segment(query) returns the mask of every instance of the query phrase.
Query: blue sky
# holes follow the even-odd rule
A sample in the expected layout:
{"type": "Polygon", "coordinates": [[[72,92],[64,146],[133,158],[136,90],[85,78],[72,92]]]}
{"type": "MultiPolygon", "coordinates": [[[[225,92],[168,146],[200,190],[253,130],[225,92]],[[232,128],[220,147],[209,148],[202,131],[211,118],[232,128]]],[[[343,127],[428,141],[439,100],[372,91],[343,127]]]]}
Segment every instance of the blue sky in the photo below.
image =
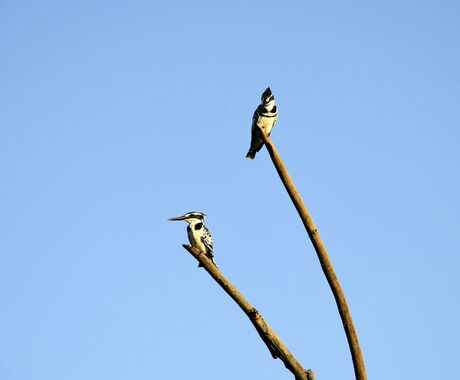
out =
{"type": "Polygon", "coordinates": [[[246,159],[252,114],[266,85],[272,87],[280,112],[272,138],[319,229],[352,311],[369,379],[423,379],[455,377],[459,353],[459,221],[460,30],[458,1],[259,2],[177,2],[0,1],[0,273],[0,378],[6,380],[161,379],[250,379],[292,379],[280,361],[273,360],[247,318],[181,246],[186,240],[185,223],[167,223],[167,218],[195,210],[204,212],[214,239],[215,260],[222,271],[260,312],[305,368],[313,368],[318,379],[354,379],[352,364],[339,315],[314,251],[264,149],[253,162],[246,159]]]}

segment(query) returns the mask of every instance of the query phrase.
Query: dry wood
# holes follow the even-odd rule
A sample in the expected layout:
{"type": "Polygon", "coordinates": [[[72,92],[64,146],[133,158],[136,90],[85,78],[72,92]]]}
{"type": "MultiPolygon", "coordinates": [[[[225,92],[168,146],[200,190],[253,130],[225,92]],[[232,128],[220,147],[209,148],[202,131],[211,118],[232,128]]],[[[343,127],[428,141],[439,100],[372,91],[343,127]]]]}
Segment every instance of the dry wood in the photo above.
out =
{"type": "Polygon", "coordinates": [[[261,338],[266,345],[274,359],[278,358],[283,361],[287,369],[291,371],[294,375],[296,380],[315,380],[313,371],[304,369],[301,365],[277,336],[260,314],[245,298],[232,283],[231,284],[220,271],[204,254],[200,254],[198,250],[184,243],[183,247],[194,257],[201,263],[204,268],[211,276],[237,304],[244,312],[248,317],[256,329],[261,338]]]}
{"type": "Polygon", "coordinates": [[[362,355],[356,332],[344,294],[336,275],[324,245],[317,229],[286,168],[271,140],[261,129],[261,133],[267,149],[274,165],[302,221],[315,249],[325,276],[329,284],[335,299],[338,309],[346,334],[353,362],[356,380],[366,380],[367,378],[362,355]]]}

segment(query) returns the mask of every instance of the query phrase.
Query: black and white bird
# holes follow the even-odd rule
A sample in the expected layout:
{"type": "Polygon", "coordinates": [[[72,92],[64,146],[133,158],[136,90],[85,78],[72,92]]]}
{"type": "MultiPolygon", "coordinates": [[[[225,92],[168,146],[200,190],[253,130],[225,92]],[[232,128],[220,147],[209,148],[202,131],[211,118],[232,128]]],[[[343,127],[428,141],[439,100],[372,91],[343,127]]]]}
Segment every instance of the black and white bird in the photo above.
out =
{"type": "MultiPolygon", "coordinates": [[[[188,224],[187,229],[188,237],[189,241],[192,246],[200,251],[200,253],[204,253],[210,259],[215,266],[213,248],[213,243],[211,235],[209,231],[204,224],[204,220],[206,215],[200,212],[190,212],[185,215],[168,219],[170,221],[186,221],[188,224]]],[[[201,263],[197,266],[202,267],[201,263]]]]}
{"type": "Polygon", "coordinates": [[[251,136],[251,141],[250,148],[246,156],[246,158],[254,159],[256,154],[262,147],[264,143],[260,130],[256,127],[258,126],[263,129],[267,136],[269,136],[276,122],[278,114],[278,110],[275,104],[274,96],[269,86],[263,93],[261,97],[261,103],[255,110],[252,121],[251,136]]]}

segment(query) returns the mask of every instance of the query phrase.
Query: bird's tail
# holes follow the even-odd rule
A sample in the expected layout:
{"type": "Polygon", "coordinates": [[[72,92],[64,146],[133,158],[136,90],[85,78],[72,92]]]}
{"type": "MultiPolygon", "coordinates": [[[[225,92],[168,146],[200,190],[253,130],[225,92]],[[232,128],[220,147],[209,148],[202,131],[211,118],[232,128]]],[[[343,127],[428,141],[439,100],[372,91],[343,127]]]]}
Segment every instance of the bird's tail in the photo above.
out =
{"type": "Polygon", "coordinates": [[[249,150],[246,156],[246,158],[253,159],[255,158],[256,152],[252,150],[249,150]]]}

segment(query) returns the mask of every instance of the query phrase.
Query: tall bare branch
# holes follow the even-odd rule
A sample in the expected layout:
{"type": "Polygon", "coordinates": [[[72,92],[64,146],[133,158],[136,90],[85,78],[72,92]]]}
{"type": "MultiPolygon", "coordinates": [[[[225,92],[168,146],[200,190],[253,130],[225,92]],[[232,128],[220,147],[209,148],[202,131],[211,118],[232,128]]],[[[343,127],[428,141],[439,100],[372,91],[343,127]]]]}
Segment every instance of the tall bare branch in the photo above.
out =
{"type": "Polygon", "coordinates": [[[274,359],[278,358],[283,361],[287,369],[293,373],[296,380],[315,380],[313,371],[304,369],[301,365],[277,336],[260,314],[245,298],[237,289],[204,254],[200,254],[198,250],[184,243],[183,247],[194,257],[201,263],[204,268],[210,275],[239,306],[248,317],[254,326],[262,340],[266,345],[274,359]]]}
{"type": "Polygon", "coordinates": [[[346,334],[353,362],[356,380],[366,380],[367,378],[363,359],[357,335],[347,303],[344,294],[326,250],[318,231],[307,209],[294,184],[284,164],[274,146],[270,138],[260,129],[263,138],[267,149],[273,163],[299,215],[317,254],[321,267],[333,293],[346,334]]]}

